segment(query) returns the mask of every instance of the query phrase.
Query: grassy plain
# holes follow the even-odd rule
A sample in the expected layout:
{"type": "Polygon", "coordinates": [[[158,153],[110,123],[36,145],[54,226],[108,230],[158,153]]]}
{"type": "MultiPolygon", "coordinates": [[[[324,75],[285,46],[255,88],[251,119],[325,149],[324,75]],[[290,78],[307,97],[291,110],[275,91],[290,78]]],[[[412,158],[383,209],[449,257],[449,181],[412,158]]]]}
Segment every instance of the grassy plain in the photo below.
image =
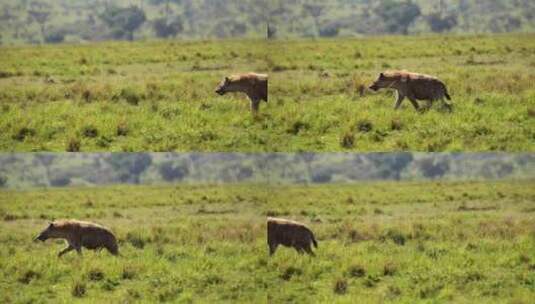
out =
{"type": "Polygon", "coordinates": [[[239,40],[188,42],[170,41],[125,43],[115,42],[80,45],[0,47],[0,150],[5,151],[151,151],[377,151],[534,151],[535,85],[535,35],[518,35],[394,37],[351,39],[287,40],[239,40]],[[407,102],[400,111],[393,111],[394,98],[391,92],[372,93],[361,89],[368,86],[380,72],[387,69],[404,69],[436,75],[446,83],[453,98],[455,109],[451,114],[436,106],[426,113],[416,113],[407,102]],[[246,71],[266,72],[270,74],[270,101],[261,105],[262,115],[256,119],[251,118],[246,98],[242,95],[216,96],[212,90],[225,74],[246,71]]]}
{"type": "Polygon", "coordinates": [[[274,53],[271,59],[275,65],[270,87],[275,104],[282,104],[286,111],[276,114],[275,120],[286,121],[293,138],[287,141],[291,150],[311,150],[328,151],[337,150],[394,151],[404,150],[415,151],[534,151],[535,72],[535,40],[533,35],[501,35],[496,36],[454,36],[392,37],[361,39],[341,39],[310,41],[287,41],[279,52],[274,53]],[[437,103],[426,113],[418,114],[406,100],[401,110],[393,111],[395,96],[390,92],[372,93],[365,89],[376,79],[379,73],[390,69],[403,69],[437,76],[445,82],[452,96],[455,109],[451,115],[437,103]]]}
{"type": "Polygon", "coordinates": [[[279,303],[283,302],[348,303],[382,302],[403,303],[429,302],[482,303],[529,303],[535,295],[535,189],[533,181],[513,182],[477,182],[367,183],[351,185],[289,186],[236,185],[226,186],[124,186],[93,188],[45,189],[0,192],[0,300],[4,303],[52,302],[69,303],[74,300],[81,302],[214,302],[279,303]],[[121,257],[114,257],[105,252],[84,251],[82,258],[71,252],[59,260],[55,255],[65,246],[60,242],[32,243],[32,238],[53,218],[77,218],[95,221],[110,227],[119,237],[121,257]],[[314,259],[286,248],[280,248],[274,257],[268,257],[265,230],[265,221],[267,214],[299,220],[309,225],[320,243],[314,259]]]}

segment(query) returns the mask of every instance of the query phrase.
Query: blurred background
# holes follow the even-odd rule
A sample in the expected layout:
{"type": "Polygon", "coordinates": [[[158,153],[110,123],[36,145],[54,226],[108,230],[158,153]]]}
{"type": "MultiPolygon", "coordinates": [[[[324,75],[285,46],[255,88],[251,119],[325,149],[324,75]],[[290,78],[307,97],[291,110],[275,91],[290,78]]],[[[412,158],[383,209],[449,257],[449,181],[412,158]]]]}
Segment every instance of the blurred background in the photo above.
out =
{"type": "Polygon", "coordinates": [[[382,153],[360,154],[331,153],[325,154],[303,153],[294,154],[280,153],[258,153],[252,154],[230,153],[39,153],[18,154],[0,154],[0,187],[7,188],[86,186],[117,184],[206,183],[262,183],[285,184],[346,183],[362,181],[399,180],[460,180],[535,179],[535,154],[472,153],[382,153]]]}
{"type": "Polygon", "coordinates": [[[128,40],[152,38],[174,38],[193,39],[243,37],[258,37],[265,38],[268,8],[268,0],[98,0],[0,0],[0,40],[3,44],[24,43],[50,43],[110,40],[128,40]]]}
{"type": "Polygon", "coordinates": [[[0,0],[0,40],[2,44],[80,42],[108,40],[133,40],[157,38],[202,39],[241,37],[265,38],[267,33],[269,37],[325,37],[388,34],[532,32],[535,28],[535,1],[529,0],[329,0],[161,0],[0,0]]]}
{"type": "Polygon", "coordinates": [[[395,34],[452,33],[493,33],[516,32],[529,32],[535,30],[535,1],[529,0],[376,0],[330,0],[326,1],[318,0],[270,0],[270,17],[269,36],[274,37],[318,37],[353,36],[395,34]]]}

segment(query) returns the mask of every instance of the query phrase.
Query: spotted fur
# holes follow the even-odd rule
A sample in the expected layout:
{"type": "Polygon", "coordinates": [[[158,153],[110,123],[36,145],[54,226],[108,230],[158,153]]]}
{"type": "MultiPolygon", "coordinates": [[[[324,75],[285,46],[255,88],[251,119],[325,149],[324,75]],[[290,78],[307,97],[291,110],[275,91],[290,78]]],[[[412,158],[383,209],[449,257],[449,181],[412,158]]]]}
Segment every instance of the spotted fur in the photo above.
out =
{"type": "Polygon", "coordinates": [[[266,102],[268,101],[268,75],[264,74],[250,73],[243,74],[233,75],[229,77],[225,77],[218,86],[215,91],[218,95],[223,95],[229,92],[241,92],[246,94],[250,100],[250,107],[254,116],[259,112],[259,105],[262,100],[266,102]]]}
{"type": "Polygon", "coordinates": [[[274,254],[278,246],[281,245],[288,247],[292,247],[300,253],[305,252],[313,256],[315,255],[311,248],[312,243],[316,249],[318,245],[311,230],[302,223],[284,219],[268,217],[267,222],[267,238],[270,256],[274,254]]]}
{"type": "Polygon", "coordinates": [[[429,108],[435,100],[441,100],[450,111],[453,107],[443,99],[452,100],[444,83],[437,78],[432,76],[404,71],[386,71],[388,72],[381,73],[375,82],[370,86],[370,90],[377,91],[380,89],[393,89],[397,91],[397,99],[394,108],[398,110],[406,96],[417,111],[420,109],[417,100],[427,100],[429,108]]]}
{"type": "Polygon", "coordinates": [[[99,250],[103,248],[107,249],[111,254],[116,255],[118,254],[118,247],[116,238],[109,229],[97,224],[93,223],[75,220],[63,220],[51,222],[40,234],[35,240],[45,241],[48,239],[64,239],[68,242],[68,247],[61,251],[58,255],[60,257],[64,254],[75,249],[80,255],[82,247],[93,250],[99,250]]]}

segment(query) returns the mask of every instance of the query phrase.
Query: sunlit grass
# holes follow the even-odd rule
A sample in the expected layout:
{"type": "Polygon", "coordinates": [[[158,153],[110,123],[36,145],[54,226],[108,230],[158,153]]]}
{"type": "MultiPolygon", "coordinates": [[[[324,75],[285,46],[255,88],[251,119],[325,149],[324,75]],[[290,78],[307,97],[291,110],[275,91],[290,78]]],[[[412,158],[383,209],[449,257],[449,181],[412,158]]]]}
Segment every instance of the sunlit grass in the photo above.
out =
{"type": "Polygon", "coordinates": [[[535,195],[532,181],[516,182],[482,182],[366,183],[350,185],[299,186],[242,185],[224,186],[129,186],[13,191],[0,191],[0,301],[8,303],[33,301],[70,302],[77,298],[85,302],[162,301],[195,302],[345,302],[462,302],[471,303],[508,302],[529,303],[535,294],[535,239],[533,233],[535,222],[535,195]],[[61,242],[33,243],[32,238],[53,218],[76,218],[94,221],[110,227],[118,237],[121,256],[115,258],[106,252],[84,251],[82,258],[73,252],[59,259],[55,256],[65,245],[61,242]],[[314,232],[319,243],[316,257],[303,256],[288,248],[280,248],[272,258],[268,257],[265,221],[267,215],[289,218],[306,223],[314,232]]]}
{"type": "Polygon", "coordinates": [[[285,40],[273,41],[251,40],[184,42],[101,43],[81,46],[6,47],[1,49],[0,70],[8,73],[0,81],[0,148],[4,151],[64,151],[77,147],[82,151],[397,151],[533,151],[535,100],[534,82],[535,50],[533,35],[395,37],[355,39],[285,40]],[[450,114],[437,104],[427,113],[416,113],[407,101],[399,111],[393,111],[394,96],[389,92],[372,93],[366,90],[378,73],[388,69],[403,69],[435,75],[445,82],[453,98],[454,112],[450,114]],[[250,114],[247,97],[239,94],[220,97],[212,92],[222,77],[232,73],[250,71],[270,73],[270,102],[261,104],[261,116],[255,119],[250,114]],[[371,127],[363,131],[357,125],[365,120],[371,127]]]}

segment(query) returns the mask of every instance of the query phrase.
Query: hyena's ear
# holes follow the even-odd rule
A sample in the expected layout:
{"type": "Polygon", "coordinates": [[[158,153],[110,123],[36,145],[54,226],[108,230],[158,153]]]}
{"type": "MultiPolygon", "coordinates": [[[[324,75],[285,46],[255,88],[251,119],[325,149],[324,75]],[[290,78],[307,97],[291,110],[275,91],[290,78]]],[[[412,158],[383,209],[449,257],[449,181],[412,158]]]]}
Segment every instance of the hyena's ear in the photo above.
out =
{"type": "Polygon", "coordinates": [[[384,78],[384,73],[381,72],[379,76],[380,78],[384,78]]]}
{"type": "Polygon", "coordinates": [[[225,78],[225,82],[230,82],[230,79],[227,75],[225,78]]]}

